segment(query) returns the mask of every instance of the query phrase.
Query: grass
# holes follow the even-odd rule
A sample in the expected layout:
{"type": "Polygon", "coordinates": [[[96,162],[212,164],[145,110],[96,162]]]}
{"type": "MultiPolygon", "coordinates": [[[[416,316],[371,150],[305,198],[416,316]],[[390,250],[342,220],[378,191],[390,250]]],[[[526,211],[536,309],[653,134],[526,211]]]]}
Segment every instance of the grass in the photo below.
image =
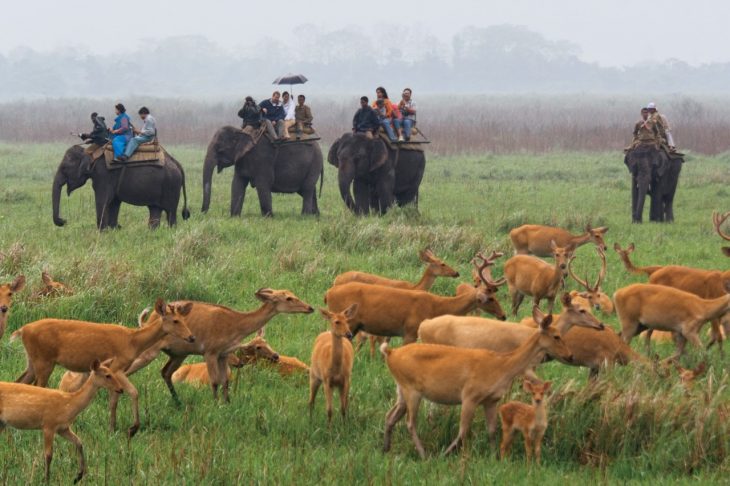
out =
{"type": "MultiPolygon", "coordinates": [[[[242,219],[227,217],[231,170],[215,175],[211,213],[200,214],[203,147],[179,146],[170,149],[186,168],[192,218],[173,229],[146,230],[147,209],[123,206],[119,230],[100,233],[95,230],[93,194],[89,184],[60,204],[68,226],[56,229],[51,222],[50,185],[65,146],[0,144],[0,283],[24,272],[31,288],[19,295],[11,311],[8,333],[0,342],[0,380],[14,381],[26,366],[21,343],[8,341],[8,334],[29,321],[49,316],[134,325],[137,314],[158,296],[216,302],[248,310],[258,305],[252,294],[260,287],[287,288],[314,306],[322,305],[322,297],[336,274],[353,268],[415,281],[423,270],[415,253],[425,245],[468,276],[470,258],[482,248],[509,250],[508,229],[526,222],[557,224],[578,231],[586,223],[609,225],[608,242],[637,243],[636,264],[679,263],[708,268],[728,268],[710,221],[711,210],[727,210],[727,155],[687,158],[675,204],[676,224],[630,225],[628,179],[620,154],[568,153],[430,159],[421,192],[420,215],[411,209],[395,210],[383,218],[355,218],[346,213],[335,186],[336,172],[327,165],[321,218],[301,217],[299,196],[274,196],[274,219],[260,219],[256,191],[249,191],[242,219]],[[73,296],[38,301],[29,298],[44,269],[77,291],[73,296]]],[[[363,350],[356,359],[349,421],[327,428],[321,393],[312,420],[307,416],[307,379],[282,379],[270,370],[244,369],[236,376],[231,405],[213,403],[210,391],[178,387],[184,406],[175,408],[159,375],[162,357],[132,378],[141,393],[142,430],[129,444],[123,432],[132,419],[128,399],[121,399],[118,432],[109,434],[105,391],[77,421],[74,428],[86,446],[89,484],[222,484],[270,482],[276,484],[343,483],[550,483],[723,483],[730,472],[727,374],[716,350],[709,354],[710,371],[687,396],[673,373],[664,378],[644,369],[629,367],[607,371],[595,386],[586,388],[587,371],[550,362],[538,372],[555,383],[556,391],[540,469],[524,467],[522,447],[518,444],[511,460],[500,463],[486,437],[482,415],[477,415],[467,447],[449,459],[440,455],[458,430],[458,407],[436,413],[430,422],[422,412],[419,430],[431,459],[419,461],[403,424],[396,427],[391,454],[380,453],[385,413],[394,401],[394,383],[379,357],[372,359],[363,350]]],[[[41,483],[43,471],[41,433],[8,430],[0,438],[0,484],[41,483]]],[[[268,342],[281,353],[308,361],[314,337],[326,327],[321,316],[276,316],[267,329],[268,342]]],[[[71,446],[57,439],[51,482],[65,484],[75,472],[76,459],[71,446]]],[[[642,278],[627,275],[612,252],[605,287],[610,292],[642,278]]],[[[581,275],[598,271],[594,250],[584,246],[574,264],[581,275]]],[[[433,291],[452,294],[456,280],[438,280],[433,291]]],[[[670,344],[655,347],[663,357],[674,351],[670,344]]],[[[701,357],[690,353],[684,363],[693,364],[701,357]]],[[[515,385],[513,398],[528,399],[515,385]]],[[[56,384],[63,370],[57,368],[52,383],[56,384]]],[[[615,315],[605,320],[616,327],[615,315]]],[[[524,304],[520,318],[530,312],[524,304]]]]}

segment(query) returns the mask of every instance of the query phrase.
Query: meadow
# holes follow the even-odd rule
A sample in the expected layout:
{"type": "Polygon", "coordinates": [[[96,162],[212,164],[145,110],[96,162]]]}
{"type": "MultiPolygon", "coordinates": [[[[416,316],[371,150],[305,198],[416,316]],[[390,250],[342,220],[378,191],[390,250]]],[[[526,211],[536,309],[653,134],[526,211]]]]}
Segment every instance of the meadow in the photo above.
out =
{"type": "MultiPolygon", "coordinates": [[[[418,209],[395,209],[383,218],[355,218],[346,212],[335,185],[336,171],[327,164],[320,218],[301,217],[299,196],[274,195],[274,219],[261,219],[255,191],[249,191],[242,219],[227,216],[231,169],[214,176],[211,212],[200,214],[203,146],[173,144],[167,148],[185,166],[191,218],[174,228],[146,229],[147,209],[122,205],[119,230],[100,232],[95,229],[93,195],[90,184],[61,201],[61,215],[69,221],[63,229],[52,225],[50,192],[53,175],[67,145],[0,143],[0,283],[24,272],[30,287],[18,296],[11,310],[8,331],[0,343],[0,380],[14,381],[26,367],[22,344],[7,341],[10,333],[27,322],[49,316],[134,325],[138,314],[158,297],[216,302],[246,311],[259,306],[253,294],[260,287],[287,289],[317,308],[337,273],[355,269],[416,281],[422,271],[416,251],[427,246],[462,273],[462,279],[438,280],[432,291],[451,295],[459,282],[471,280],[469,260],[481,249],[510,251],[507,232],[526,222],[560,225],[579,232],[586,223],[609,226],[607,242],[636,243],[636,264],[678,263],[705,268],[728,268],[710,219],[713,210],[730,210],[730,154],[687,156],[675,202],[675,224],[630,224],[629,175],[618,152],[579,152],[429,157],[418,209]],[[31,291],[39,286],[42,269],[73,288],[74,296],[32,300],[31,291]]],[[[605,371],[596,383],[587,385],[587,370],[549,362],[537,374],[555,383],[541,467],[526,467],[520,439],[509,461],[499,462],[486,435],[483,415],[477,414],[467,446],[451,458],[440,455],[458,431],[458,407],[440,409],[428,420],[423,406],[418,429],[431,458],[420,461],[403,422],[397,426],[390,454],[381,453],[384,416],[395,400],[395,385],[379,355],[371,359],[364,348],[356,357],[349,417],[327,426],[321,393],[311,419],[307,410],[308,387],[306,378],[282,379],[275,371],[250,367],[234,374],[231,404],[214,403],[210,390],[178,386],[183,406],[175,407],[159,374],[163,356],[131,378],[141,393],[142,430],[129,442],[124,431],[132,421],[128,397],[121,400],[117,433],[109,434],[106,392],[102,391],[73,427],[85,445],[88,467],[87,484],[357,484],[614,483],[724,483],[730,471],[730,394],[724,360],[714,348],[707,355],[710,371],[687,394],[674,373],[661,377],[648,367],[630,366],[605,371]]],[[[44,479],[41,432],[6,430],[0,437],[0,484],[39,483],[44,479]]],[[[278,352],[308,361],[314,337],[327,327],[319,313],[274,317],[265,337],[278,352]]],[[[77,460],[71,445],[57,438],[51,482],[66,484],[75,473],[77,460]]],[[[604,287],[608,293],[643,278],[627,274],[611,249],[604,287]]],[[[580,248],[574,264],[580,275],[597,273],[598,257],[589,245],[580,248]]],[[[685,366],[705,359],[700,351],[683,357],[685,366]]],[[[674,351],[671,343],[653,347],[664,358],[674,351]]],[[[528,400],[518,385],[509,397],[528,400]]],[[[604,316],[603,321],[617,329],[616,316],[604,316]]],[[[501,290],[502,307],[509,308],[506,290],[501,290]]],[[[57,384],[63,370],[56,368],[51,383],[57,384]]],[[[643,339],[631,345],[644,354],[643,339]]],[[[529,305],[522,305],[520,318],[529,314],[529,305]]],[[[494,275],[501,275],[501,260],[494,275]]]]}

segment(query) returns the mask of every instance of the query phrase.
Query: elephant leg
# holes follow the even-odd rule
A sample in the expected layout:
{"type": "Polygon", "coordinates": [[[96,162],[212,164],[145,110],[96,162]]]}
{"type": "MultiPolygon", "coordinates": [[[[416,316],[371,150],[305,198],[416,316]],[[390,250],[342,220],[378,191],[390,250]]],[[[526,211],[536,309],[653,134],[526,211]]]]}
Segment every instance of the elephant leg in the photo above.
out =
{"type": "Polygon", "coordinates": [[[169,227],[174,227],[177,223],[177,213],[176,208],[174,209],[167,209],[165,210],[167,222],[169,227]]]}
{"type": "Polygon", "coordinates": [[[678,184],[678,180],[682,169],[682,160],[672,160],[670,168],[666,175],[668,178],[666,186],[666,191],[663,195],[664,209],[664,220],[667,222],[674,222],[673,209],[673,202],[678,184]]]}
{"type": "Polygon", "coordinates": [[[380,215],[384,215],[393,204],[394,196],[393,191],[394,179],[393,177],[385,176],[376,185],[378,196],[379,209],[380,215]]]}
{"type": "Polygon", "coordinates": [[[257,192],[259,200],[261,212],[262,216],[267,217],[273,216],[272,205],[272,196],[270,187],[260,183],[258,183],[256,187],[257,192]]]}
{"type": "Polygon", "coordinates": [[[151,229],[156,229],[159,227],[162,215],[162,209],[158,207],[154,206],[148,206],[149,212],[149,216],[148,227],[151,229]]]}
{"type": "Polygon", "coordinates": [[[299,192],[302,197],[302,215],[308,215],[317,214],[313,205],[313,201],[316,201],[316,190],[313,188],[306,188],[299,192]]]}
{"type": "Polygon", "coordinates": [[[637,186],[636,203],[633,221],[637,223],[641,223],[643,218],[643,212],[645,200],[649,190],[651,179],[651,168],[648,160],[640,160],[639,163],[637,178],[637,186]]]}
{"type": "Polygon", "coordinates": [[[320,213],[318,205],[318,201],[316,189],[312,192],[312,203],[313,213],[311,213],[318,216],[321,214],[320,213]]]}
{"type": "Polygon", "coordinates": [[[118,219],[119,214],[121,205],[121,201],[118,199],[114,199],[109,203],[108,208],[108,221],[109,227],[114,228],[119,228],[118,219]]]}
{"type": "Polygon", "coordinates": [[[369,215],[370,199],[370,187],[365,181],[359,181],[356,179],[353,184],[354,197],[355,201],[355,214],[360,215],[369,215]]]}
{"type": "Polygon", "coordinates": [[[417,188],[410,188],[405,191],[395,195],[396,201],[399,207],[402,207],[412,203],[416,203],[417,188]]]}
{"type": "Polygon", "coordinates": [[[233,218],[241,215],[242,210],[245,198],[246,189],[249,183],[248,179],[241,177],[236,174],[234,174],[232,181],[231,190],[230,213],[233,218]]]}
{"type": "Polygon", "coordinates": [[[104,196],[98,195],[96,198],[96,206],[97,226],[100,231],[107,228],[109,224],[109,206],[108,202],[104,196]]]}

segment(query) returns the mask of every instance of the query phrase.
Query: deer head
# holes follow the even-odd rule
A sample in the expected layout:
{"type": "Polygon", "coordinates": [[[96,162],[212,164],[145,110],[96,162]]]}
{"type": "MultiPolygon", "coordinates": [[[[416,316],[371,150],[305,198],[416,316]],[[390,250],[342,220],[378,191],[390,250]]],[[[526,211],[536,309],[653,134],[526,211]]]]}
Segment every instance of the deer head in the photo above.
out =
{"type": "Polygon", "coordinates": [[[593,286],[588,283],[588,278],[584,279],[579,278],[573,271],[572,266],[572,258],[569,262],[568,267],[568,271],[571,277],[580,285],[584,288],[584,291],[579,292],[578,295],[588,300],[592,307],[596,310],[601,310],[607,314],[613,313],[613,304],[609,296],[601,290],[601,285],[605,278],[607,269],[607,263],[604,251],[597,247],[597,251],[601,260],[601,268],[593,286]]]}

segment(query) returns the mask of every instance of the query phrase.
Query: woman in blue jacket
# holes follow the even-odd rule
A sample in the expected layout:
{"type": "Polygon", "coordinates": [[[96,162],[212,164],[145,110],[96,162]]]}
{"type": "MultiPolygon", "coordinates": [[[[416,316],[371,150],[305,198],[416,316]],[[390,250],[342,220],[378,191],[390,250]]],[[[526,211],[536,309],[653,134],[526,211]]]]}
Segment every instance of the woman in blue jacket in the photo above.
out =
{"type": "Polygon", "coordinates": [[[130,119],[123,104],[119,103],[115,107],[116,116],[114,125],[111,131],[113,137],[112,144],[115,159],[117,159],[123,155],[127,144],[133,135],[130,119]]]}

